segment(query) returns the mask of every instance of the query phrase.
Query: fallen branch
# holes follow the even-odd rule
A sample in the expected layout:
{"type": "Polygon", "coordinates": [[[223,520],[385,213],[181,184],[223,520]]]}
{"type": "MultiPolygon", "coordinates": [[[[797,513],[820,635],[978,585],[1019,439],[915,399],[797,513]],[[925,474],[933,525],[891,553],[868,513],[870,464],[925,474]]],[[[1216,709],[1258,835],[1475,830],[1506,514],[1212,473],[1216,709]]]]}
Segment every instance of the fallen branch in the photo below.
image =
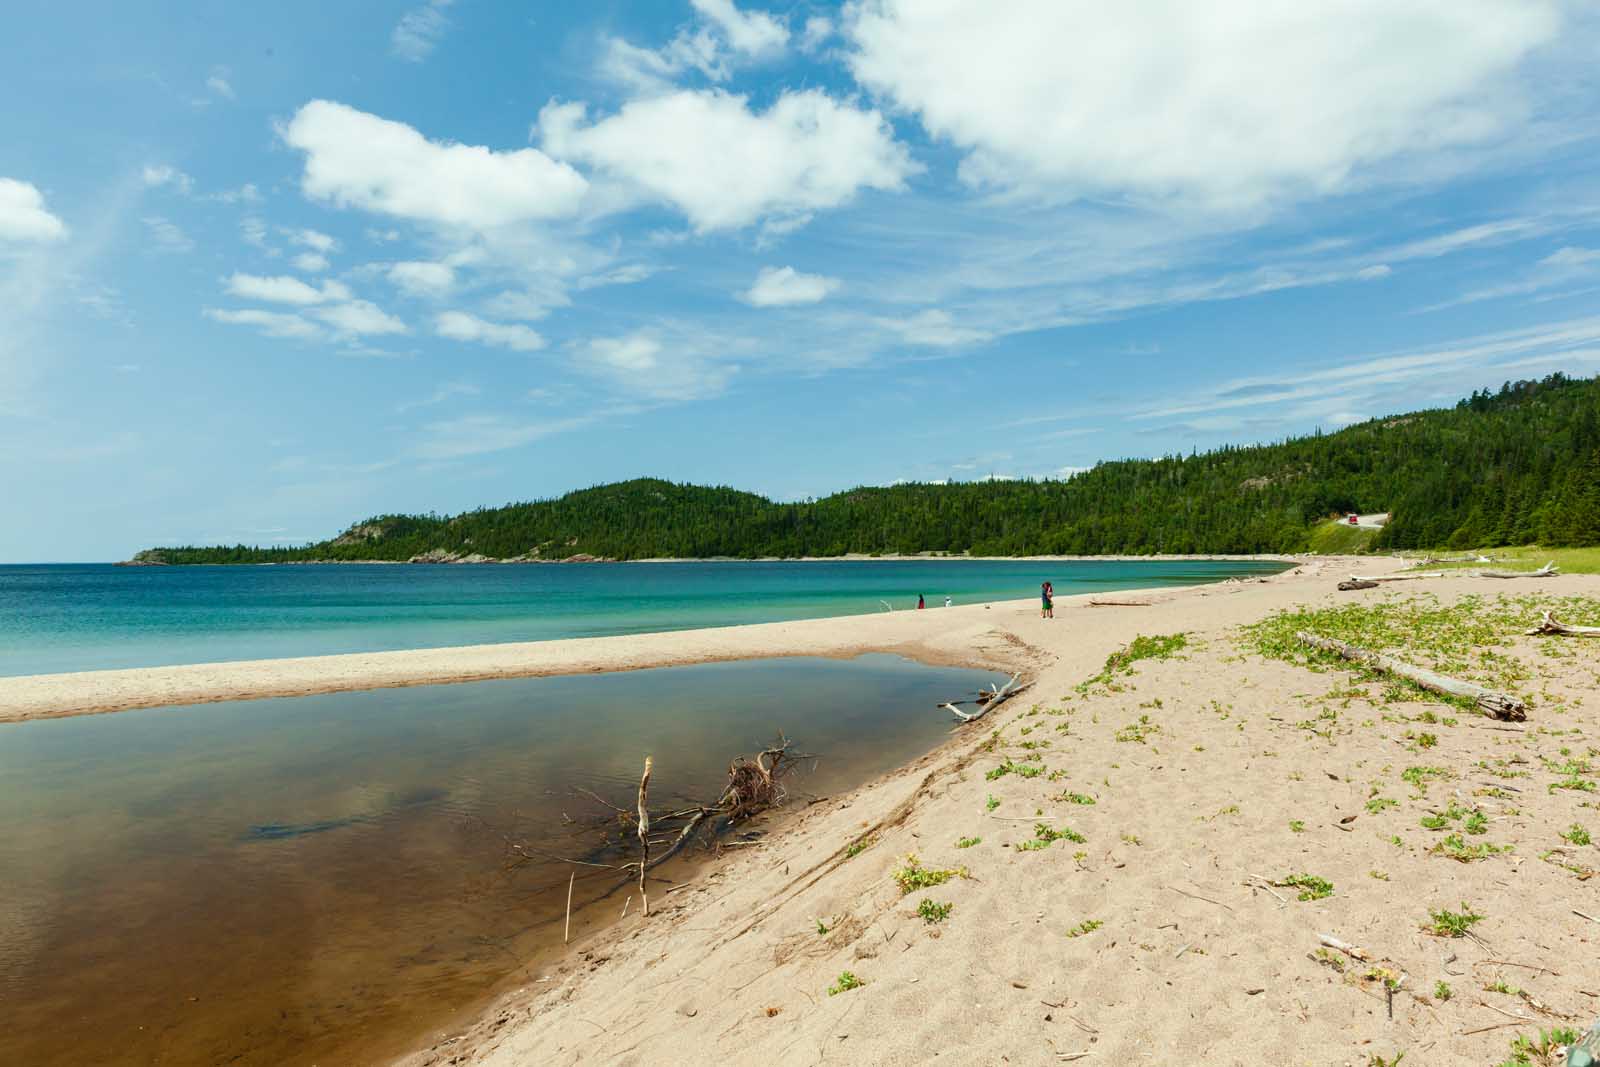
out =
{"type": "Polygon", "coordinates": [[[1531,571],[1479,571],[1476,575],[1483,577],[1505,579],[1533,577],[1550,577],[1558,575],[1558,569],[1552,560],[1537,570],[1531,571]]]}
{"type": "Polygon", "coordinates": [[[571,908],[573,889],[575,881],[576,871],[572,871],[569,877],[569,886],[566,901],[566,909],[564,927],[564,934],[563,943],[566,944],[570,942],[570,924],[571,908]]]}
{"type": "Polygon", "coordinates": [[[1027,685],[1017,687],[1016,683],[1021,675],[1015,673],[1004,687],[991,685],[991,691],[987,693],[980,693],[978,700],[980,707],[977,712],[970,714],[963,712],[952,703],[947,703],[941,706],[950,711],[964,723],[975,721],[1018,693],[1026,689],[1027,685]]]}
{"type": "Polygon", "coordinates": [[[1506,721],[1525,721],[1527,716],[1527,705],[1517,697],[1492,691],[1472,683],[1453,679],[1429,670],[1408,664],[1394,658],[1333,639],[1301,631],[1295,635],[1302,643],[1336,654],[1347,660],[1362,664],[1380,672],[1401,677],[1429,691],[1473,700],[1487,716],[1506,721]]]}
{"type": "Polygon", "coordinates": [[[642,911],[645,916],[649,916],[649,904],[646,889],[646,874],[649,864],[649,841],[648,834],[650,822],[647,804],[648,787],[652,768],[652,758],[647,755],[644,762],[644,767],[638,790],[637,805],[638,819],[637,834],[641,844],[641,858],[639,864],[639,887],[642,903],[642,911]]]}
{"type": "Polygon", "coordinates": [[[1428,578],[1442,578],[1446,576],[1444,572],[1407,572],[1392,574],[1369,576],[1352,576],[1350,581],[1380,583],[1397,581],[1414,580],[1428,578]]]}
{"type": "Polygon", "coordinates": [[[1595,626],[1571,625],[1562,623],[1554,617],[1553,612],[1545,611],[1539,626],[1526,632],[1528,636],[1541,635],[1556,635],[1600,637],[1600,627],[1595,626]]]}
{"type": "Polygon", "coordinates": [[[1088,605],[1096,607],[1114,606],[1121,607],[1135,607],[1152,606],[1151,602],[1133,601],[1089,600],[1088,605]]]}

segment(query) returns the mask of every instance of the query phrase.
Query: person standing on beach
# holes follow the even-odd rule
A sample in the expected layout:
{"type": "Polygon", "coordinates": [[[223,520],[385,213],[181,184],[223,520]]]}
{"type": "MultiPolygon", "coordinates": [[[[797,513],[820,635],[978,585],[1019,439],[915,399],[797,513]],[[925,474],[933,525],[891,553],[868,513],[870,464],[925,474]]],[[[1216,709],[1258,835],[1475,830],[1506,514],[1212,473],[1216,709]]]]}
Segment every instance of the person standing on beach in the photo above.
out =
{"type": "Polygon", "coordinates": [[[923,610],[925,606],[924,596],[921,594],[919,594],[917,606],[917,610],[923,610]]]}
{"type": "Polygon", "coordinates": [[[1048,618],[1053,619],[1053,587],[1051,582],[1045,581],[1041,587],[1041,618],[1048,618]]]}

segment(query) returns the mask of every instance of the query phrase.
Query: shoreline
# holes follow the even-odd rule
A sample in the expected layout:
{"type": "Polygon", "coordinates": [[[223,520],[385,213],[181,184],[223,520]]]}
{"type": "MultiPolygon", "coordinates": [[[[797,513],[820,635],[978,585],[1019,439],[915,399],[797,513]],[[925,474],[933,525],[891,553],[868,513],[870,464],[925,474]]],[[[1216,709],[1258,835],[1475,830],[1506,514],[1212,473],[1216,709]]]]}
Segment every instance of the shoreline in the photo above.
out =
{"type": "MultiPolygon", "coordinates": [[[[638,670],[737,660],[796,657],[851,658],[865,653],[885,652],[940,666],[986,666],[960,651],[969,642],[968,627],[983,629],[994,613],[1037,602],[1030,598],[929,608],[609,636],[569,638],[295,657],[211,662],[0,677],[0,724],[148,708],[464,682],[638,670]]],[[[1181,585],[1127,588],[1060,596],[1056,602],[1066,605],[1078,599],[1111,596],[1145,596],[1235,582],[1265,581],[1300,569],[1294,564],[1276,574],[1181,585]]],[[[1284,556],[1270,562],[1291,563],[1284,556]]]]}
{"type": "MultiPolygon", "coordinates": [[[[1032,601],[997,604],[984,631],[1034,656],[1035,691],[913,761],[849,792],[778,816],[758,845],[704,862],[649,918],[590,915],[571,945],[529,962],[526,975],[463,1027],[448,1027],[394,1066],[689,1062],[738,1056],[779,1064],[820,1062],[832,1049],[853,1062],[920,1063],[937,1046],[973,1062],[1031,1062],[1090,1049],[1138,1063],[1162,1054],[1186,1062],[1234,1062],[1240,1018],[1262,1022],[1251,1062],[1300,1062],[1311,1048],[1341,1061],[1423,1044],[1467,1062],[1485,1061],[1506,1038],[1456,1017],[1442,1023],[1426,998],[1439,943],[1415,932],[1427,904],[1455,905],[1461,892],[1498,922],[1497,954],[1518,959],[1557,938],[1569,953],[1590,928],[1566,915],[1564,896],[1542,889],[1535,927],[1514,938],[1527,903],[1500,868],[1429,858],[1412,810],[1381,824],[1366,802],[1370,777],[1412,761],[1381,736],[1361,752],[1322,746],[1287,707],[1324,688],[1348,702],[1349,675],[1257,660],[1241,668],[1224,634],[1280,609],[1411,596],[1411,587],[1335,594],[1333,584],[1354,572],[1399,569],[1404,563],[1347,556],[1253,582],[1164,589],[1144,607],[1087,608],[1088,595],[1057,599],[1057,621],[1040,621],[1032,601]],[[1302,950],[1327,928],[1374,948],[1413,956],[1414,994],[1394,999],[1394,1022],[1361,991],[1327,976],[1302,950]],[[1075,719],[1031,719],[1136,635],[1188,631],[1192,650],[1167,663],[1153,663],[1075,719]],[[955,902],[952,920],[937,927],[921,919],[889,877],[911,851],[929,867],[971,866],[974,873],[917,896],[955,902]],[[992,780],[994,763],[1027,758],[1012,736],[995,752],[996,736],[1058,723],[1071,733],[1043,757],[1067,782],[992,780]],[[1052,808],[1042,820],[1065,820],[1088,835],[1086,850],[1015,851],[1061,786],[1090,794],[1090,807],[1052,808]],[[1278,875],[1282,866],[1329,874],[1339,885],[1333,901],[1308,906],[1247,887],[1246,869],[1278,875]],[[1146,714],[1183,735],[1125,744],[1109,734],[1146,714]],[[842,970],[860,974],[863,990],[824,996],[842,970]],[[1398,856],[1386,835],[1408,826],[1421,843],[1398,856]],[[1075,940],[1063,930],[1091,917],[1109,930],[1075,940]],[[1289,745],[1307,748],[1312,771],[1300,776],[1289,745]],[[971,835],[971,851],[952,851],[960,835],[971,835]]],[[[1507,745],[1508,735],[1468,717],[1424,756],[1470,768],[1483,753],[1453,748],[1507,745]]],[[[1450,577],[1427,586],[1448,600],[1484,590],[1482,581],[1450,577]]],[[[1540,588],[1555,594],[1600,593],[1600,579],[1577,575],[1540,588]]],[[[1384,721],[1416,721],[1375,696],[1384,721]]],[[[1533,863],[1523,877],[1562,878],[1533,863]]],[[[1491,833],[1503,836],[1505,815],[1494,814],[1491,833]]]]}
{"type": "Polygon", "coordinates": [[[1029,556],[987,556],[921,553],[907,555],[889,554],[847,553],[839,556],[761,557],[645,557],[622,560],[598,557],[571,557],[563,559],[476,557],[394,560],[377,559],[339,560],[315,559],[245,563],[173,563],[133,559],[98,563],[14,564],[18,566],[112,566],[136,568],[151,567],[270,567],[293,566],[445,566],[688,563],[750,563],[889,562],[923,561],[940,562],[1185,562],[1271,562],[1293,564],[1329,557],[1272,553],[1173,554],[1163,553],[1144,555],[1117,554],[1097,555],[1052,554],[1029,556]]]}
{"type": "MultiPolygon", "coordinates": [[[[1035,603],[1027,600],[639,634],[139,668],[0,677],[0,724],[147,708],[501,679],[618,672],[741,660],[807,657],[846,659],[873,652],[896,654],[931,665],[987,668],[987,663],[970,649],[981,648],[995,613],[1035,603]]],[[[1168,588],[1115,591],[1119,595],[1148,595],[1168,588]]]]}

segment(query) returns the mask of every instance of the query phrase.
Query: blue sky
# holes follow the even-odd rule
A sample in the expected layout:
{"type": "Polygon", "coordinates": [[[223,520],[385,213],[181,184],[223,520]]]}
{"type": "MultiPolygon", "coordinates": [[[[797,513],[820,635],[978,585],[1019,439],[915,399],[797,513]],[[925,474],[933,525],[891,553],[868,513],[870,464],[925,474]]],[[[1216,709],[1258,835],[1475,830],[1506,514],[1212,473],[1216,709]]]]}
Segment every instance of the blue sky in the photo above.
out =
{"type": "Polygon", "coordinates": [[[1109,5],[1041,0],[868,0],[847,4],[401,2],[33,5],[6,14],[0,61],[0,561],[117,559],[151,543],[291,542],[330,536],[354,519],[385,511],[458,511],[640,475],[733,485],[788,499],[898,480],[1061,475],[1101,460],[1271,439],[1455,399],[1480,386],[1559,370],[1590,376],[1600,363],[1600,168],[1596,6],[1555,0],[1227,0],[1109,5]]]}

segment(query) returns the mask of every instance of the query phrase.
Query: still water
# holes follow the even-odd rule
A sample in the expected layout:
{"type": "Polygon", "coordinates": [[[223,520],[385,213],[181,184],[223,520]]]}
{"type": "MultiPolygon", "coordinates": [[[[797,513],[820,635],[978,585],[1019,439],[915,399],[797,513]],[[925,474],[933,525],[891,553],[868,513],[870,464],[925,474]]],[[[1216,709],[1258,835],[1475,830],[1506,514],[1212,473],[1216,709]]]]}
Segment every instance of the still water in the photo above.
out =
{"type": "MultiPolygon", "coordinates": [[[[564,817],[597,810],[577,789],[629,805],[644,753],[655,757],[654,794],[661,800],[714,798],[732,757],[757,751],[781,729],[819,761],[792,789],[801,796],[846,790],[929,750],[950,733],[951,717],[934,705],[995,680],[983,672],[929,667],[871,654],[852,661],[792,659],[670,668],[621,674],[497,681],[161,709],[0,726],[0,1063],[37,1066],[94,1064],[359,1064],[404,1051],[500,989],[538,973],[530,961],[559,937],[568,866],[550,863],[507,870],[506,837],[570,856],[590,846],[564,817]]],[[[613,886],[603,877],[579,879],[579,905],[613,886]]],[[[620,897],[587,912],[581,923],[613,921],[620,897]]]]}

